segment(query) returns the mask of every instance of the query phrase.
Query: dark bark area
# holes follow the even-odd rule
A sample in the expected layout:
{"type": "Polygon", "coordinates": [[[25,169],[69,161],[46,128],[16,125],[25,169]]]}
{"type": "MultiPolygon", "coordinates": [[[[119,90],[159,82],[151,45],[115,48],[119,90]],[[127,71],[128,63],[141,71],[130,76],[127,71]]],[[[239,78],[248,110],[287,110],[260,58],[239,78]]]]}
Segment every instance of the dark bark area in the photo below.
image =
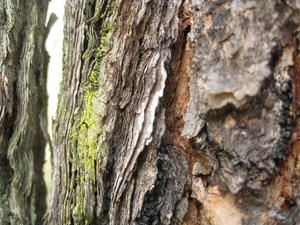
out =
{"type": "Polygon", "coordinates": [[[112,225],[181,224],[221,225],[286,224],[298,224],[299,200],[298,124],[299,86],[299,6],[298,1],[271,0],[261,1],[219,0],[207,1],[187,0],[153,1],[135,0],[92,0],[70,1],[66,4],[63,79],[55,128],[53,187],[48,224],[108,224],[112,225]]]}
{"type": "Polygon", "coordinates": [[[48,0],[35,1],[27,0],[29,1],[1,0],[0,3],[0,224],[5,225],[29,225],[42,224],[42,218],[46,209],[46,188],[43,179],[42,166],[43,168],[45,143],[43,131],[47,131],[46,124],[46,105],[47,101],[46,90],[46,55],[44,46],[45,38],[45,24],[48,0]]]}

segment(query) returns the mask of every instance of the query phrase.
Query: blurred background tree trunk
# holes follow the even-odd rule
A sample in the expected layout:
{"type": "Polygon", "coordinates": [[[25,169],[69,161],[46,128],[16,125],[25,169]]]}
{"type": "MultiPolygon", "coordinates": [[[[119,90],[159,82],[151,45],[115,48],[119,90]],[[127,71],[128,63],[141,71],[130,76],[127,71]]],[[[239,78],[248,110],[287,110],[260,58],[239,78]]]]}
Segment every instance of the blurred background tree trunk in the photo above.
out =
{"type": "Polygon", "coordinates": [[[191,0],[79,0],[70,0],[66,3],[63,78],[54,132],[53,175],[53,187],[48,221],[50,225],[73,224],[108,224],[112,225],[181,224],[210,225],[299,224],[299,186],[300,182],[299,139],[300,70],[299,41],[299,0],[213,0],[209,1],[191,0]]]}
{"type": "Polygon", "coordinates": [[[16,0],[0,0],[0,225],[31,225],[42,224],[42,218],[46,209],[46,190],[43,178],[42,168],[44,160],[45,141],[43,131],[47,131],[46,122],[46,107],[47,103],[46,88],[46,69],[47,62],[44,44],[46,31],[45,26],[48,0],[35,1],[31,0],[22,1],[16,0]]]}

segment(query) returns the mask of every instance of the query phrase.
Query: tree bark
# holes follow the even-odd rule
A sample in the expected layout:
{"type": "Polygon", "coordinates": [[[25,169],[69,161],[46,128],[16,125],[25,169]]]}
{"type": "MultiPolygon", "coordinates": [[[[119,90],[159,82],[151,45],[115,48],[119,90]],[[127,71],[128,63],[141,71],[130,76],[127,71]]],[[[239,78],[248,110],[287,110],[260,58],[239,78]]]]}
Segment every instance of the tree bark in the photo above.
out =
{"type": "Polygon", "coordinates": [[[188,0],[123,0],[69,0],[66,5],[63,77],[55,129],[53,185],[48,224],[108,224],[112,225],[181,224],[210,225],[299,224],[299,186],[300,182],[299,145],[299,124],[298,120],[300,99],[299,13],[300,3],[296,0],[214,0],[210,1],[188,0]]]}
{"type": "Polygon", "coordinates": [[[22,1],[14,0],[0,0],[0,225],[29,225],[42,224],[42,218],[46,209],[46,203],[45,198],[46,191],[42,169],[44,158],[45,141],[42,130],[41,125],[46,126],[46,103],[47,101],[45,79],[46,79],[46,63],[44,43],[45,39],[45,24],[48,1],[46,0],[37,1],[31,0],[22,1]]]}

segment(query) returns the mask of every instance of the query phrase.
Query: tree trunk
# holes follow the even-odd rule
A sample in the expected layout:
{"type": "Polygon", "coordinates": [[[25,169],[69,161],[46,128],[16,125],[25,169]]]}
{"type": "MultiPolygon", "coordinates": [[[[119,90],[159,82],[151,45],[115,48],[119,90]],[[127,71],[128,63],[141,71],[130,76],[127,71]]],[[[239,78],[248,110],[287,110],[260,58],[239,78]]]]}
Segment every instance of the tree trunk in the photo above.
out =
{"type": "Polygon", "coordinates": [[[63,79],[55,128],[55,143],[52,199],[48,219],[49,224],[106,224],[115,225],[178,224],[209,225],[300,224],[299,211],[300,178],[299,149],[300,60],[298,39],[300,4],[298,0],[213,0],[209,1],[189,0],[85,0],[75,1],[69,0],[66,5],[63,79]]]}
{"type": "Polygon", "coordinates": [[[22,1],[14,0],[0,0],[0,225],[29,225],[42,224],[42,218],[46,209],[45,195],[46,191],[43,179],[42,167],[44,160],[44,155],[45,141],[41,126],[45,126],[46,132],[46,104],[47,100],[45,83],[46,75],[46,54],[44,46],[45,36],[45,24],[48,1],[46,0],[37,1],[31,0],[22,1]]]}

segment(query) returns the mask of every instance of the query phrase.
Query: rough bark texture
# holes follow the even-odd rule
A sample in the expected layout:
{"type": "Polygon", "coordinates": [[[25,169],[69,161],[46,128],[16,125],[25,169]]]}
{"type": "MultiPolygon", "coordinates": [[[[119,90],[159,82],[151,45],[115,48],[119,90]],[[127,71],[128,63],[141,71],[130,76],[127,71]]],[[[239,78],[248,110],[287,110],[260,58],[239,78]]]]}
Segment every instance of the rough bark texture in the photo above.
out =
{"type": "Polygon", "coordinates": [[[299,188],[300,184],[299,143],[299,127],[300,64],[298,32],[300,21],[299,12],[300,2],[296,0],[213,0],[209,1],[193,0],[77,0],[69,0],[66,4],[64,54],[64,70],[55,133],[54,165],[52,199],[48,220],[49,224],[108,224],[112,225],[181,224],[210,225],[299,224],[299,188]]]}
{"type": "Polygon", "coordinates": [[[16,0],[0,0],[0,225],[29,225],[42,224],[42,218],[46,209],[46,190],[43,178],[42,168],[44,159],[44,153],[45,143],[43,131],[47,131],[46,126],[46,104],[47,100],[45,79],[46,79],[46,54],[44,46],[45,36],[45,24],[48,0],[35,1],[31,0],[22,1],[16,0]]]}

